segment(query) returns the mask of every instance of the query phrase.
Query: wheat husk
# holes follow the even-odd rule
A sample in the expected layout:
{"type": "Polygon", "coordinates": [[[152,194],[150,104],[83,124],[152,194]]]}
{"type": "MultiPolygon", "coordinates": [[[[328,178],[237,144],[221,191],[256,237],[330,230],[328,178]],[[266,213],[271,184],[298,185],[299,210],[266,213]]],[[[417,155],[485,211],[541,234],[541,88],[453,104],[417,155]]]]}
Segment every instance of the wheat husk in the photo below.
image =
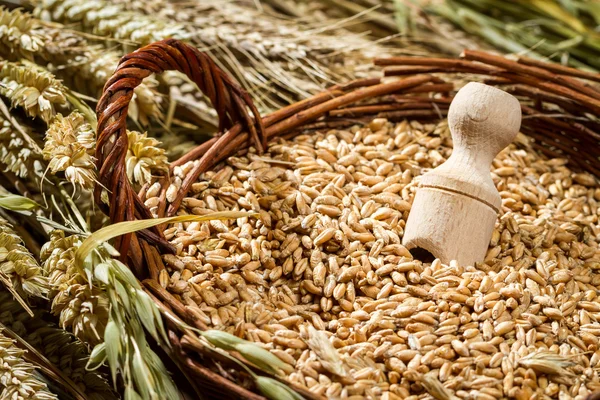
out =
{"type": "Polygon", "coordinates": [[[85,121],[85,117],[80,112],[74,111],[65,118],[60,114],[53,118],[46,133],[43,155],[51,172],[55,174],[64,170],[66,180],[87,190],[94,188],[96,171],[95,160],[93,156],[95,149],[95,133],[90,124],[85,121]]]}
{"type": "Polygon", "coordinates": [[[25,351],[17,347],[14,342],[0,332],[0,398],[5,399],[26,400],[58,400],[57,396],[49,391],[47,385],[38,379],[35,375],[35,367],[23,359],[25,351]]]}
{"type": "MultiPolygon", "coordinates": [[[[120,54],[112,49],[108,51],[85,35],[67,28],[59,24],[47,24],[20,10],[10,10],[0,8],[0,43],[5,43],[0,48],[0,56],[12,61],[18,61],[23,58],[36,62],[47,67],[71,89],[93,97],[99,97],[105,82],[110,76],[118,64],[120,54]]],[[[136,88],[129,111],[130,118],[146,126],[151,118],[160,118],[160,108],[161,98],[155,89],[158,84],[154,78],[147,78],[143,84],[136,88]]]]}
{"type": "Polygon", "coordinates": [[[0,219],[0,275],[2,278],[2,282],[11,292],[16,297],[20,299],[21,303],[27,303],[33,298],[46,298],[49,290],[49,283],[36,260],[23,244],[22,240],[16,233],[11,225],[3,219],[0,219]]]}
{"type": "Polygon", "coordinates": [[[85,368],[89,358],[89,351],[87,346],[78,340],[71,334],[51,323],[46,321],[41,311],[36,310],[33,318],[26,313],[18,303],[14,301],[9,293],[3,291],[0,295],[0,322],[9,328],[46,357],[77,385],[79,386],[90,400],[108,400],[116,398],[105,376],[97,371],[89,371],[85,368]]]}
{"type": "Polygon", "coordinates": [[[71,332],[84,343],[95,345],[102,341],[104,330],[108,321],[109,305],[107,294],[95,286],[90,286],[85,277],[81,275],[74,263],[76,250],[81,243],[81,239],[76,235],[66,236],[61,230],[54,230],[51,235],[50,241],[44,245],[40,256],[44,272],[48,277],[51,287],[49,297],[52,301],[51,313],[59,317],[59,326],[71,332]]]}

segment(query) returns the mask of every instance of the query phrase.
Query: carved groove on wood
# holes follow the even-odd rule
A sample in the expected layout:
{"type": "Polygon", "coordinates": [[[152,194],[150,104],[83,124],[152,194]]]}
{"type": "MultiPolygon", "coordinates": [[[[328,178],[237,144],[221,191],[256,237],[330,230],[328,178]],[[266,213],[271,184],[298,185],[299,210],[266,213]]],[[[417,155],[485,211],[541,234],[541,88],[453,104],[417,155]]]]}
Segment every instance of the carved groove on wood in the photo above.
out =
{"type": "Polygon", "coordinates": [[[448,114],[448,123],[452,134],[454,149],[450,158],[443,164],[422,176],[404,232],[403,244],[410,250],[419,248],[425,250],[446,264],[455,259],[462,265],[471,265],[484,259],[501,204],[501,199],[490,175],[490,166],[495,156],[513,141],[519,130],[521,121],[521,108],[516,98],[500,89],[472,81],[458,92],[450,106],[448,114]]]}

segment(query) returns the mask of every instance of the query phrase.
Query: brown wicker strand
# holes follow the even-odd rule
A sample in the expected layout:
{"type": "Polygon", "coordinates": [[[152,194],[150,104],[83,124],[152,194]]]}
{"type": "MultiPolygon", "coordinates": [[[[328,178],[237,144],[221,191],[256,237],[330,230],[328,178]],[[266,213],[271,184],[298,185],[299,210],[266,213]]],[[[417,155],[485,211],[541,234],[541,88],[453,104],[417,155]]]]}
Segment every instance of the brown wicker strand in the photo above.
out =
{"type": "MultiPolygon", "coordinates": [[[[250,132],[250,136],[258,150],[262,151],[266,145],[266,138],[262,121],[248,94],[216,65],[209,56],[182,42],[172,39],[168,39],[148,45],[122,58],[114,74],[107,82],[97,107],[98,119],[98,134],[96,155],[100,181],[95,190],[95,200],[109,216],[112,222],[130,221],[136,218],[152,218],[151,213],[132,189],[125,170],[125,160],[127,149],[126,119],[128,106],[133,95],[133,91],[149,74],[172,70],[176,70],[185,73],[207,96],[215,107],[219,117],[219,131],[225,131],[238,123],[250,132]],[[109,206],[105,206],[101,200],[102,193],[105,188],[108,192],[109,206]],[[254,120],[248,113],[247,108],[251,111],[254,120]]],[[[164,240],[159,229],[155,228],[137,233],[152,245],[158,245],[163,252],[173,252],[174,248],[164,240]]],[[[131,240],[138,240],[130,235],[125,235],[117,241],[116,246],[124,260],[127,255],[131,240]]]]}
{"type": "Polygon", "coordinates": [[[518,63],[531,66],[539,67],[555,73],[581,78],[598,82],[600,82],[600,75],[597,73],[585,71],[570,67],[554,63],[545,62],[530,58],[526,57],[518,57],[518,63]]]}
{"type": "MultiPolygon", "coordinates": [[[[467,51],[463,59],[400,57],[375,60],[376,64],[385,66],[385,75],[404,75],[391,81],[378,78],[366,78],[334,86],[319,94],[270,114],[261,120],[250,105],[250,99],[239,87],[231,88],[233,81],[211,66],[210,58],[202,57],[194,63],[188,59],[200,53],[173,40],[150,45],[124,58],[116,73],[119,78],[111,78],[98,108],[100,125],[98,162],[102,183],[109,191],[110,204],[107,210],[113,221],[144,217],[150,215],[139,197],[134,194],[126,177],[123,162],[127,148],[124,122],[131,90],[147,75],[175,65],[199,83],[199,88],[210,97],[219,115],[222,134],[202,144],[172,164],[172,168],[188,162],[198,160],[184,182],[175,201],[169,205],[168,214],[173,216],[189,189],[202,173],[209,170],[230,156],[247,152],[251,144],[259,151],[266,149],[266,140],[276,138],[291,138],[299,134],[366,123],[378,116],[394,120],[443,118],[452,100],[454,85],[430,73],[442,73],[445,79],[452,74],[458,73],[462,82],[467,76],[480,81],[486,76],[493,77],[487,81],[517,95],[521,101],[523,111],[522,132],[534,140],[528,144],[548,157],[567,158],[574,168],[600,175],[600,119],[600,92],[592,83],[580,82],[577,77],[600,82],[600,74],[578,73],[573,69],[522,59],[516,62],[491,54],[467,51]],[[252,116],[245,111],[250,108],[252,116]]],[[[157,229],[141,233],[142,245],[133,240],[130,255],[130,265],[137,271],[143,268],[149,269],[151,278],[143,281],[144,285],[162,310],[168,309],[171,314],[200,329],[207,328],[194,311],[157,282],[156,275],[164,267],[160,254],[170,250],[157,229]]],[[[220,367],[224,360],[214,359],[182,331],[170,338],[191,374],[209,387],[207,393],[220,395],[224,398],[254,397],[246,389],[227,380],[237,376],[220,367]],[[218,373],[210,371],[207,366],[198,362],[199,357],[209,357],[218,373]]],[[[169,178],[161,177],[162,188],[159,215],[166,211],[165,192],[169,178]]],[[[308,398],[317,398],[309,392],[302,392],[308,398]]],[[[101,195],[99,186],[95,196],[101,195]]]]}

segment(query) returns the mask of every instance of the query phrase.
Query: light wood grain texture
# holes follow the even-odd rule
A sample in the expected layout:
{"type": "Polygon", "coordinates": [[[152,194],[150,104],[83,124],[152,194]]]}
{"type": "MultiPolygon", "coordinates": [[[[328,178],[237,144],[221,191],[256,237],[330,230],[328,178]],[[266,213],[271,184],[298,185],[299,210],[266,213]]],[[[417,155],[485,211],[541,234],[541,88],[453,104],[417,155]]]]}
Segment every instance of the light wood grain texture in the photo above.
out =
{"type": "Polygon", "coordinates": [[[511,142],[519,131],[521,120],[521,109],[517,99],[504,91],[484,84],[471,82],[458,92],[450,106],[448,120],[454,144],[453,154],[444,164],[422,176],[420,183],[407,223],[402,242],[409,249],[423,248],[446,264],[455,259],[462,265],[472,265],[483,260],[490,241],[501,200],[490,175],[490,165],[496,155],[511,142]]]}

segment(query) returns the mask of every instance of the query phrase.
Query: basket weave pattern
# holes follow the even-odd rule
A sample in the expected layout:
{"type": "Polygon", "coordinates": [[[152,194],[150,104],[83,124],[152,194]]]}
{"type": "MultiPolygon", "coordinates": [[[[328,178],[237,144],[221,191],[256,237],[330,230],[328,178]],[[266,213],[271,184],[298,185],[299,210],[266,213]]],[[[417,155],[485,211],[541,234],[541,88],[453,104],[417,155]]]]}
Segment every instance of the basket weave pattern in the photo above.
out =
{"type": "MultiPolygon", "coordinates": [[[[126,120],[128,105],[133,95],[133,89],[152,73],[175,70],[185,73],[211,101],[218,113],[220,134],[171,164],[171,168],[193,160],[199,160],[184,181],[176,199],[168,205],[166,199],[167,177],[163,177],[159,216],[174,215],[191,186],[199,176],[230,156],[254,145],[259,152],[266,149],[267,141],[275,137],[288,137],[320,129],[341,128],[370,121],[377,116],[391,120],[414,119],[440,119],[446,115],[455,90],[452,75],[498,86],[521,99],[523,117],[521,131],[535,140],[533,147],[549,157],[568,158],[574,168],[586,170],[600,177],[600,123],[596,117],[600,112],[600,91],[591,84],[576,78],[600,82],[600,75],[523,58],[516,61],[478,51],[466,51],[460,59],[401,57],[375,60],[376,65],[382,65],[384,77],[404,77],[391,80],[382,78],[364,79],[334,86],[319,94],[261,118],[247,93],[218,67],[209,57],[190,46],[176,40],[166,40],[151,44],[123,58],[113,76],[107,83],[98,106],[98,135],[97,158],[100,180],[95,192],[96,200],[100,205],[103,191],[108,195],[109,204],[103,208],[113,223],[153,217],[144,203],[145,187],[139,194],[135,194],[125,172],[125,158],[127,149],[126,120]],[[431,73],[443,73],[443,78],[435,76],[431,73]]],[[[155,299],[168,307],[182,320],[200,329],[207,329],[182,303],[158,284],[158,275],[165,267],[159,255],[174,252],[174,247],[164,239],[159,227],[121,238],[116,247],[155,299]]],[[[215,390],[212,394],[219,398],[262,398],[205,367],[198,361],[198,357],[211,358],[192,337],[173,328],[170,333],[175,355],[181,366],[206,386],[215,390]]],[[[315,398],[313,394],[302,391],[306,398],[315,398]]]]}

